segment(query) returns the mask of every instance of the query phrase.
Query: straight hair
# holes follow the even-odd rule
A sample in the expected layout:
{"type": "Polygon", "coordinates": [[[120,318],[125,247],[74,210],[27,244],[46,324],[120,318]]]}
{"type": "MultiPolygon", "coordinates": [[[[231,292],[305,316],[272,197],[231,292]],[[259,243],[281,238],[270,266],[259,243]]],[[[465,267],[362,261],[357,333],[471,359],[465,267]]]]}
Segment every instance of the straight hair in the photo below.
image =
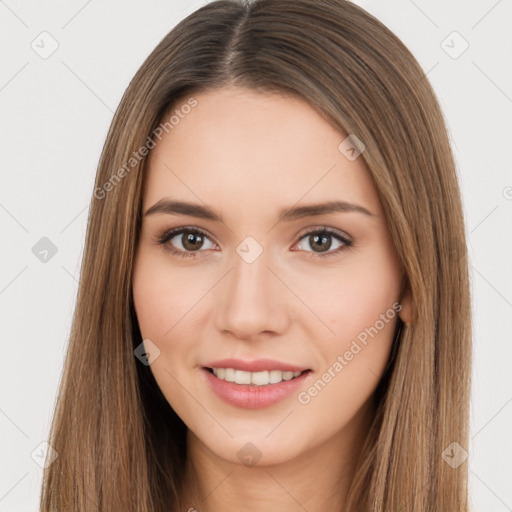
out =
{"type": "Polygon", "coordinates": [[[133,356],[142,339],[133,305],[132,276],[141,223],[142,196],[148,148],[162,124],[170,130],[172,109],[195,101],[193,94],[230,86],[297,96],[307,102],[341,133],[355,135],[366,146],[362,156],[375,183],[406,278],[403,285],[411,292],[415,318],[409,323],[400,322],[386,371],[376,389],[377,411],[360,456],[344,510],[350,512],[468,512],[467,462],[452,468],[442,455],[454,441],[467,450],[471,367],[471,308],[464,222],[458,180],[443,115],[431,85],[413,55],[393,33],[365,10],[345,0],[257,0],[250,2],[220,0],[211,2],[183,19],[163,38],[132,79],[115,113],[100,158],[90,208],[78,290],[71,331],[48,442],[59,456],[44,472],[40,506],[42,512],[159,512],[187,509],[180,499],[180,488],[186,461],[186,426],[165,399],[149,369],[133,356]]]}

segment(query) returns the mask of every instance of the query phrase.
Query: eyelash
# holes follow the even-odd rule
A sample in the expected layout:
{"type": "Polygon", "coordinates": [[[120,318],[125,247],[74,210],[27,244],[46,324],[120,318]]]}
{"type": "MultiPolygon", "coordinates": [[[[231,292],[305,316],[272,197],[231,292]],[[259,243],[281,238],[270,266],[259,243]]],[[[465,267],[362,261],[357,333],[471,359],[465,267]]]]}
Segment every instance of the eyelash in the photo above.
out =
{"type": "MultiPolygon", "coordinates": [[[[338,254],[347,250],[353,246],[353,241],[349,239],[336,230],[325,226],[314,228],[304,233],[300,236],[299,241],[312,234],[324,234],[326,233],[344,244],[340,247],[333,251],[329,251],[324,253],[316,253],[312,251],[306,251],[312,253],[312,255],[323,258],[338,254]]],[[[156,237],[156,243],[160,245],[165,245],[170,240],[179,234],[190,233],[210,238],[205,232],[197,228],[180,227],[168,230],[156,237]]],[[[190,257],[194,258],[198,257],[198,253],[202,252],[205,250],[191,251],[183,251],[179,249],[176,249],[169,245],[164,248],[166,250],[175,256],[181,258],[186,258],[190,257]]]]}

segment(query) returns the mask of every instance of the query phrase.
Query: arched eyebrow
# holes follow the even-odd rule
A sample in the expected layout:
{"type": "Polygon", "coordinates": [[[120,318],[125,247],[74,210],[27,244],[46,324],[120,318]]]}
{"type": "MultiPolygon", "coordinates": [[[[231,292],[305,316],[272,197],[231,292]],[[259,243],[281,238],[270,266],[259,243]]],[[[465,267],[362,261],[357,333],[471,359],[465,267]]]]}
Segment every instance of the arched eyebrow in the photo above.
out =
{"type": "MultiPolygon", "coordinates": [[[[282,209],[279,214],[278,221],[291,221],[306,217],[323,215],[332,213],[351,212],[357,212],[372,217],[377,217],[365,207],[344,201],[337,200],[323,203],[296,206],[282,209]]],[[[199,204],[163,198],[153,205],[144,213],[144,217],[159,214],[184,215],[224,223],[222,217],[211,208],[207,206],[199,204]]]]}
{"type": "Polygon", "coordinates": [[[366,208],[362,206],[339,200],[323,203],[297,206],[281,210],[279,217],[279,221],[289,221],[311,216],[318,216],[332,213],[351,212],[357,212],[372,217],[376,216],[366,208]]]}

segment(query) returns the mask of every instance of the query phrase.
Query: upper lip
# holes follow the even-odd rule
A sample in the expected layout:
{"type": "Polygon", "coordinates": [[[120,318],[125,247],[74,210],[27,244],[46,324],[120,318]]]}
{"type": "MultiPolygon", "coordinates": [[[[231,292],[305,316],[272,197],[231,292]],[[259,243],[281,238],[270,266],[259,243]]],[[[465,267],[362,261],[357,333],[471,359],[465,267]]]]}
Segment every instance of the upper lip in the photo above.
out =
{"type": "Polygon", "coordinates": [[[230,368],[250,372],[256,372],[268,370],[270,371],[275,370],[296,372],[308,370],[308,368],[303,367],[270,359],[261,359],[249,361],[231,358],[217,360],[205,364],[205,368],[230,368]]]}

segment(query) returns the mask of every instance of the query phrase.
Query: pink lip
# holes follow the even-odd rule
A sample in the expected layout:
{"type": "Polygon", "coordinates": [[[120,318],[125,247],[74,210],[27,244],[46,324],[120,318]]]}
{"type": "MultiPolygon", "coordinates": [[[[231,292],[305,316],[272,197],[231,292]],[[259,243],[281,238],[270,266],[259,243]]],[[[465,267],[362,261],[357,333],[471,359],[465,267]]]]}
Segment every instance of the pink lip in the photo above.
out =
{"type": "Polygon", "coordinates": [[[291,371],[294,372],[307,370],[308,368],[293,365],[270,359],[260,359],[252,361],[246,361],[232,358],[228,358],[207,363],[203,366],[209,368],[232,368],[236,370],[241,370],[251,372],[255,372],[269,370],[291,371]]]}
{"type": "MultiPolygon", "coordinates": [[[[290,380],[281,382],[277,384],[270,384],[262,386],[252,385],[243,385],[232,382],[228,382],[218,378],[206,368],[201,368],[209,385],[216,395],[229,404],[238,407],[250,409],[259,409],[267,407],[277,403],[294,393],[301,387],[312,372],[307,370],[299,376],[290,380]]],[[[227,367],[221,365],[220,368],[227,367]]],[[[229,369],[233,366],[227,366],[229,369]]]]}

